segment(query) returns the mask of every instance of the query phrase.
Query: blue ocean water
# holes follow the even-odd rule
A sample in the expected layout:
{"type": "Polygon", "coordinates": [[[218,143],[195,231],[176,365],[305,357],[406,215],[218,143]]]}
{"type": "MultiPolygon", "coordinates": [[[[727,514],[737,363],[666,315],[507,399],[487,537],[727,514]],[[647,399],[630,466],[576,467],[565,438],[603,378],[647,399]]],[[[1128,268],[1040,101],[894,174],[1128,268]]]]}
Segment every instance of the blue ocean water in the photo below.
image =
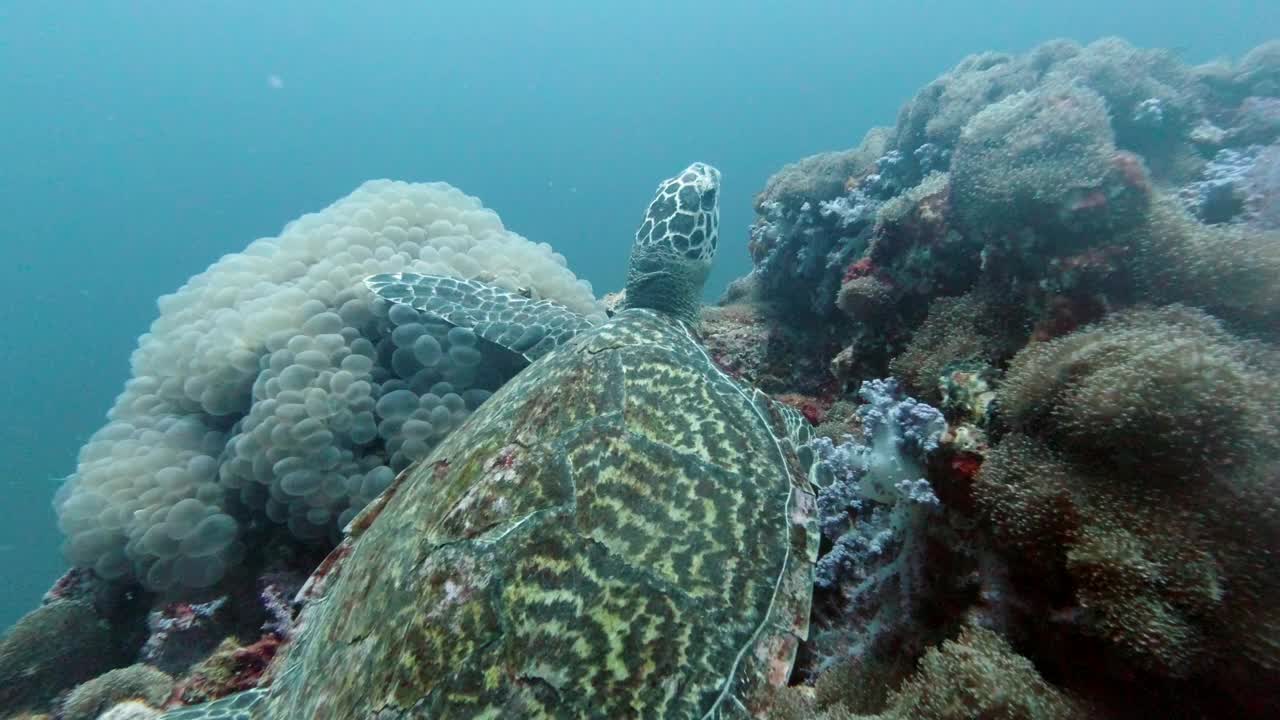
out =
{"type": "Polygon", "coordinates": [[[344,195],[366,178],[444,179],[483,199],[517,232],[555,246],[600,293],[620,287],[633,228],[657,180],[696,158],[716,164],[725,174],[722,250],[710,292],[750,268],[744,245],[753,195],[778,166],[814,152],[852,146],[871,125],[888,124],[915,90],[972,51],[1025,49],[1054,36],[1086,41],[1114,33],[1140,46],[1176,47],[1190,62],[1245,52],[1280,28],[1280,4],[1218,2],[1210,15],[1192,2],[906,2],[621,2],[478,0],[462,3],[385,2],[368,4],[289,2],[6,4],[0,6],[0,238],[1,406],[0,474],[0,628],[31,607],[63,567],[49,499],[127,376],[129,353],[155,314],[155,299],[220,257],[344,195]]]}

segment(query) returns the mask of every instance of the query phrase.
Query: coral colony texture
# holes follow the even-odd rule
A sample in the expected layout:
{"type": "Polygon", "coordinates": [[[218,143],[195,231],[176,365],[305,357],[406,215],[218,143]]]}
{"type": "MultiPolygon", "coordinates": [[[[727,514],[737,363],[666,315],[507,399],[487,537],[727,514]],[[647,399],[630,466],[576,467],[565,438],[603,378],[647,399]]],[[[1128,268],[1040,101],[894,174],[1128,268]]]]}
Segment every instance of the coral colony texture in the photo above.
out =
{"type": "MultiPolygon", "coordinates": [[[[757,196],[755,224],[738,238],[755,264],[700,320],[701,346],[722,371],[795,408],[812,426],[811,456],[821,534],[807,639],[763,716],[775,718],[1261,718],[1280,717],[1280,42],[1265,44],[1236,61],[1188,67],[1173,54],[1108,39],[1086,45],[1054,40],[1022,55],[969,56],[907,101],[894,127],[871,129],[857,147],[802,159],[781,169],[757,196]]],[[[377,300],[361,283],[369,274],[405,271],[478,280],[603,319],[606,308],[551,249],[506,231],[496,215],[453,187],[378,181],[217,263],[159,302],[160,314],[133,356],[131,378],[55,500],[72,570],[0,642],[0,718],[144,718],[268,684],[344,546],[321,565],[351,519],[527,363],[517,355],[414,309],[377,300]]]]}
{"type": "Polygon", "coordinates": [[[59,494],[57,509],[69,561],[109,580],[133,578],[150,590],[209,587],[244,559],[253,527],[280,526],[300,540],[331,538],[402,469],[422,456],[519,367],[514,359],[465,330],[452,329],[406,308],[375,301],[360,281],[369,274],[401,270],[479,278],[555,300],[585,314],[600,312],[588,286],[576,280],[558,255],[504,229],[497,215],[452,187],[379,181],[367,183],[329,208],[293,221],[278,237],[257,240],[241,253],[227,256],[159,302],[160,314],[132,357],[132,375],[101,428],[82,449],[77,468],[59,494]]]}

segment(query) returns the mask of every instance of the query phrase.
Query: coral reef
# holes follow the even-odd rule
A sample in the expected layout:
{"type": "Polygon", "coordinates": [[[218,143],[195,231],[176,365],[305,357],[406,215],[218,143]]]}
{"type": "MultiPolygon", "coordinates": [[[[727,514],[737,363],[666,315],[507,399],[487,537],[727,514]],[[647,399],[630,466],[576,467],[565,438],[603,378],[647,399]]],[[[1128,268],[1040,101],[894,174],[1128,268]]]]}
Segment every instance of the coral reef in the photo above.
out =
{"type": "Polygon", "coordinates": [[[817,463],[818,505],[825,546],[817,564],[814,635],[809,649],[815,655],[813,672],[820,672],[837,661],[879,654],[889,645],[903,642],[915,606],[926,594],[924,527],[940,503],[923,474],[926,454],[934,450],[945,427],[941,412],[902,395],[895,380],[865,381],[858,394],[863,403],[856,412],[861,424],[861,440],[848,434],[839,445],[820,435],[812,444],[817,463]]]}
{"type": "Polygon", "coordinates": [[[157,720],[162,716],[160,711],[145,704],[137,701],[126,701],[115,706],[98,717],[98,720],[157,720]]]}
{"type": "MultiPolygon", "coordinates": [[[[1074,82],[1056,78],[1032,91],[1019,93],[984,108],[967,122],[957,143],[951,167],[951,193],[958,221],[972,237],[989,238],[988,242],[1031,242],[1055,245],[1054,252],[1081,247],[1098,234],[1127,228],[1141,221],[1147,198],[1141,182],[1132,182],[1118,159],[1107,105],[1100,95],[1074,82]]],[[[1043,254],[1045,250],[1034,246],[1017,249],[1027,255],[1043,254]]]]}
{"type": "Polygon", "coordinates": [[[173,689],[173,678],[149,665],[136,664],[110,671],[78,686],[63,700],[60,711],[62,720],[94,720],[106,711],[126,701],[134,701],[157,709],[162,708],[167,701],[173,689]]]}
{"type": "MultiPolygon", "coordinates": [[[[876,718],[1277,717],[1280,705],[1280,273],[1280,41],[1260,46],[1240,60],[1188,67],[1174,54],[1108,38],[1086,45],[1054,40],[1022,55],[983,53],[966,58],[910,99],[892,128],[872,128],[856,148],[811,156],[780,169],[757,196],[747,246],[754,268],[701,316],[698,333],[716,366],[799,411],[814,427],[813,455],[822,533],[809,638],[799,647],[791,686],[765,703],[773,718],[876,718]]],[[[133,376],[56,501],[73,569],[0,644],[0,707],[86,718],[127,697],[101,717],[153,717],[161,685],[172,684],[172,703],[195,704],[265,684],[324,589],[397,488],[397,472],[426,453],[523,363],[467,332],[374,300],[357,282],[368,273],[406,269],[482,278],[595,315],[613,311],[620,297],[599,304],[552,251],[506,231],[494,214],[450,186],[377,182],[216,264],[160,303],[160,316],[134,355],[133,376]]]]}
{"type": "Polygon", "coordinates": [[[1129,714],[1270,717],[1280,708],[1279,576],[1270,560],[1280,546],[1279,430],[1280,250],[1280,43],[1261,46],[1239,62],[1187,67],[1168,51],[1139,49],[1113,37],[1084,46],[1058,40],[1020,56],[987,53],[967,58],[908,102],[892,131],[877,130],[840,195],[789,197],[786,208],[759,206],[754,242],[753,298],[817,319],[813,353],[842,344],[828,359],[839,384],[816,440],[825,534],[811,639],[803,648],[797,687],[775,704],[778,717],[1067,717],[1129,714]],[[887,372],[946,417],[946,429],[913,469],[935,502],[880,507],[863,492],[874,441],[849,437],[841,392],[887,372]],[[927,674],[962,655],[987,662],[985,675],[967,677],[963,698],[950,692],[947,678],[927,674]],[[913,558],[894,579],[928,578],[897,596],[858,584],[904,557],[913,558]],[[929,520],[895,526],[891,517],[906,506],[929,520]],[[832,682],[850,690],[849,703],[833,701],[832,682]],[[924,684],[905,679],[918,659],[924,684]]]}
{"type": "Polygon", "coordinates": [[[1118,655],[1160,676],[1183,677],[1210,672],[1209,663],[1226,659],[1263,668],[1280,668],[1280,615],[1273,609],[1280,596],[1280,575],[1267,559],[1280,542],[1280,512],[1274,468],[1280,453],[1275,398],[1280,396],[1273,353],[1233,338],[1214,319],[1198,311],[1172,306],[1124,313],[1057,340],[1028,347],[1013,360],[998,399],[1002,419],[1014,432],[991,450],[975,482],[976,499],[1012,562],[1041,578],[1041,586],[1073,593],[1080,611],[1074,621],[1083,635],[1100,639],[1118,655]]]}
{"type": "Polygon", "coordinates": [[[273,635],[265,635],[254,643],[242,645],[232,638],[224,639],[216,649],[178,681],[175,697],[185,705],[204,703],[238,692],[258,687],[262,682],[281,645],[281,639],[273,635]]]}
{"type": "Polygon", "coordinates": [[[1166,200],[1153,205],[1150,222],[1123,238],[1136,249],[1137,276],[1146,294],[1157,302],[1181,302],[1202,307],[1231,322],[1244,332],[1262,334],[1273,340],[1280,338],[1280,232],[1258,230],[1239,225],[1206,226],[1198,222],[1174,201],[1166,200]]]}
{"type": "Polygon", "coordinates": [[[376,301],[360,282],[368,274],[401,270],[475,277],[556,300],[583,314],[602,313],[588,286],[576,280],[560,256],[505,229],[496,214],[449,185],[373,181],[323,211],[291,222],[278,237],[256,241],[240,254],[228,255],[159,302],[160,314],[132,357],[133,376],[109,414],[109,422],[84,445],[76,472],[68,479],[56,503],[69,561],[109,579],[136,578],[150,589],[201,588],[214,584],[253,547],[243,536],[246,522],[285,526],[297,539],[334,542],[341,527],[411,461],[420,457],[520,366],[512,356],[467,332],[427,321],[410,308],[376,301]]]}
{"type": "MultiPolygon", "coordinates": [[[[847,351],[838,361],[839,378],[852,388],[863,378],[887,374],[891,360],[907,351],[933,300],[982,289],[999,297],[1038,339],[1052,338],[1140,300],[1199,302],[1195,297],[1179,297],[1180,278],[1156,277],[1141,283],[1154,269],[1181,268],[1220,294],[1249,289],[1230,281],[1233,273],[1249,281],[1253,297],[1223,298],[1259,333],[1277,325],[1266,310],[1278,306],[1268,295],[1276,275],[1266,255],[1277,243],[1257,233],[1276,222],[1280,152],[1268,146],[1274,97],[1261,95],[1273,53],[1262,48],[1235,66],[1189,68],[1167,51],[1138,49],[1111,37],[1085,46],[1056,40],[1021,56],[986,53],[968,58],[917,94],[904,108],[894,129],[877,129],[855,150],[789,166],[761,194],[751,246],[759,299],[815,316],[840,329],[847,351]],[[1220,241],[1224,253],[1184,246],[1214,244],[1201,239],[1200,223],[1165,242],[1169,224],[1166,196],[1176,192],[1206,220],[1230,219],[1241,242],[1220,241]],[[835,170],[849,170],[843,194],[833,195],[835,170]],[[857,321],[841,326],[836,309],[857,321]]],[[[904,377],[913,391],[935,400],[933,379],[904,377]]],[[[1007,332],[1001,340],[1016,350],[1028,337],[1007,332]]]]}
{"type": "Polygon", "coordinates": [[[124,659],[106,623],[102,621],[89,603],[60,600],[42,606],[24,616],[0,639],[0,707],[8,711],[44,709],[57,694],[112,668],[124,659]]]}

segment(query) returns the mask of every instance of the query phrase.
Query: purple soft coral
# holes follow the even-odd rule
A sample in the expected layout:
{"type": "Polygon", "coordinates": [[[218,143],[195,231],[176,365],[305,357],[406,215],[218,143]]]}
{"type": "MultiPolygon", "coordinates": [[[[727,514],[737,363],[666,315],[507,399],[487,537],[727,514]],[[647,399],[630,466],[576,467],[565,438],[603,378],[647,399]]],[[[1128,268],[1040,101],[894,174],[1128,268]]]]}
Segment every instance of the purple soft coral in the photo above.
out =
{"type": "Polygon", "coordinates": [[[818,462],[819,510],[823,533],[832,546],[817,562],[815,577],[817,588],[831,593],[839,608],[836,621],[817,638],[818,654],[830,657],[863,653],[902,630],[925,586],[923,529],[928,518],[940,504],[928,481],[922,477],[925,456],[936,447],[946,425],[939,410],[903,395],[895,379],[864,381],[858,396],[866,403],[857,411],[864,425],[862,442],[846,435],[838,445],[829,438],[817,438],[811,445],[818,462]]]}
{"type": "Polygon", "coordinates": [[[874,439],[887,430],[893,433],[898,451],[904,454],[918,456],[934,451],[937,447],[939,439],[946,428],[946,423],[940,411],[911,397],[903,397],[899,381],[895,377],[864,381],[857,394],[866,404],[857,411],[863,422],[863,433],[869,439],[874,439]]]}

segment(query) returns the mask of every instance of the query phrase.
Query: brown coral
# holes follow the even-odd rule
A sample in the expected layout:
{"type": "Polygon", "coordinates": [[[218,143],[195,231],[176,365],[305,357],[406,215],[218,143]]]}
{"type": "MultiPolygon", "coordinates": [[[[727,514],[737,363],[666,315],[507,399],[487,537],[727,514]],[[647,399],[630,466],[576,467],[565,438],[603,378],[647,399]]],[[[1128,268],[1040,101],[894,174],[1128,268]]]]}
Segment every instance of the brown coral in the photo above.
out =
{"type": "Polygon", "coordinates": [[[891,696],[886,711],[876,717],[885,720],[965,720],[971,718],[1003,718],[1009,720],[1061,720],[1090,717],[1081,705],[1044,680],[1030,661],[1014,652],[1005,640],[990,630],[971,626],[964,629],[957,638],[927,652],[920,662],[917,672],[891,696]]]}
{"type": "Polygon", "coordinates": [[[977,290],[958,297],[938,297],[931,302],[925,321],[915,332],[905,349],[890,362],[889,368],[893,376],[904,382],[912,395],[936,406],[943,401],[940,384],[947,366],[970,361],[992,364],[1002,363],[1024,341],[1027,334],[1018,309],[996,299],[992,292],[977,290]]]}
{"type": "Polygon", "coordinates": [[[1146,202],[1141,182],[1134,186],[1130,158],[1119,164],[1106,102],[1095,91],[1062,77],[1056,77],[1030,92],[1019,93],[986,107],[967,123],[957,145],[951,168],[951,197],[961,223],[970,231],[995,238],[1028,227],[1047,237],[1088,242],[1098,233],[1132,226],[1141,220],[1146,202]]]}
{"type": "Polygon", "coordinates": [[[1005,438],[988,456],[975,481],[975,495],[1002,551],[1014,558],[1052,594],[1065,581],[1076,605],[1071,614],[1087,635],[1101,637],[1123,657],[1163,676],[1182,677],[1204,664],[1217,614],[1226,611],[1220,565],[1207,549],[1212,544],[1195,507],[1184,507],[1178,502],[1163,502],[1159,494],[1070,462],[1038,440],[1017,434],[1005,438]]]}
{"type": "Polygon", "coordinates": [[[842,284],[836,298],[836,305],[847,315],[855,320],[870,321],[893,302],[892,288],[886,283],[872,276],[852,278],[842,284]]]}
{"type": "Polygon", "coordinates": [[[1272,339],[1280,339],[1280,233],[1262,231],[1245,226],[1201,224],[1173,199],[1163,198],[1152,205],[1148,221],[1120,240],[1137,248],[1136,268],[1144,290],[1151,299],[1160,302],[1180,302],[1205,308],[1245,330],[1258,333],[1272,339]]]}
{"type": "Polygon", "coordinates": [[[43,606],[22,617],[0,641],[0,708],[11,710],[42,708],[58,693],[111,668],[120,658],[106,623],[101,621],[90,604],[78,601],[59,600],[43,606]]]}
{"type": "Polygon", "coordinates": [[[1093,462],[1147,478],[1182,479],[1205,476],[1243,466],[1277,447],[1275,399],[1280,391],[1259,348],[1236,340],[1212,317],[1192,308],[1169,306],[1164,308],[1131,310],[1051,342],[1031,344],[1012,361],[999,401],[1003,417],[1012,427],[1044,436],[1093,462]]]}
{"type": "Polygon", "coordinates": [[[1274,684],[1280,667],[1280,570],[1270,558],[1280,543],[1280,480],[1274,469],[1278,454],[1275,399],[1280,393],[1265,351],[1232,337],[1212,318],[1194,309],[1175,307],[1132,310],[1058,340],[1029,347],[1013,360],[999,402],[1005,419],[1015,431],[990,452],[975,481],[975,497],[1001,551],[1049,593],[1065,592],[1073,598],[1072,621],[1082,635],[1101,640],[1118,658],[1163,678],[1213,677],[1229,687],[1247,675],[1253,685],[1274,684]],[[1228,670],[1227,660],[1251,671],[1228,670]]]}
{"type": "Polygon", "coordinates": [[[94,720],[107,710],[127,700],[136,700],[154,708],[161,708],[168,699],[173,687],[173,678],[150,665],[136,664],[128,667],[110,671],[76,687],[62,703],[61,718],[65,720],[94,720]]]}
{"type": "Polygon", "coordinates": [[[1003,720],[1075,720],[1092,716],[1084,705],[1044,680],[1030,661],[1016,653],[1003,638],[988,629],[967,625],[957,637],[927,651],[915,672],[885,699],[884,690],[865,687],[868,678],[857,672],[841,679],[851,685],[833,693],[829,690],[788,689],[781,694],[770,715],[771,720],[969,720],[973,718],[999,718],[1003,720]]]}

